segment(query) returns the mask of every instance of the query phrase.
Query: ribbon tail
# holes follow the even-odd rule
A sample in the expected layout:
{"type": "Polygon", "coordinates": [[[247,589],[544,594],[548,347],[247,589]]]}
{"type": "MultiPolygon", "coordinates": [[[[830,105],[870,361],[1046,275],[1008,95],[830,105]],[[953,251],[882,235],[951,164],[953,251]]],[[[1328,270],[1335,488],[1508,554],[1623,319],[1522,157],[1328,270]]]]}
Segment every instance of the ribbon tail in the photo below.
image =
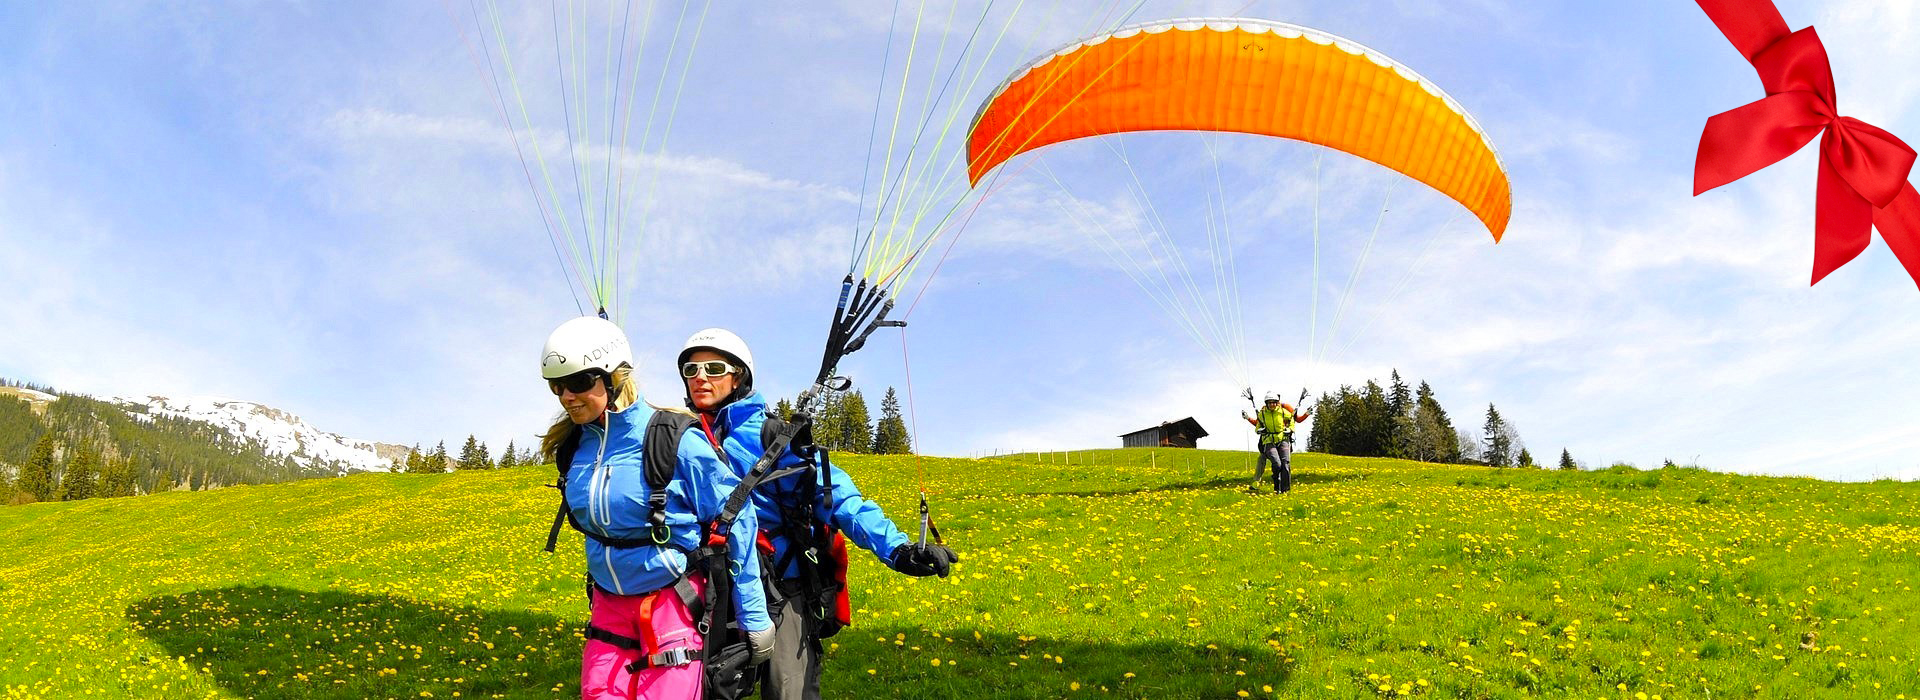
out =
{"type": "Polygon", "coordinates": [[[1816,200],[1816,227],[1814,268],[1810,284],[1816,284],[1829,274],[1852,260],[1868,247],[1875,215],[1873,206],[1841,178],[1832,164],[1826,158],[1820,158],[1816,200]]]}
{"type": "Polygon", "coordinates": [[[1698,4],[1711,20],[1742,55],[1750,60],[1759,52],[1790,32],[1785,20],[1771,0],[1697,0],[1698,4]]]}
{"type": "Polygon", "coordinates": [[[1795,91],[1771,96],[1708,118],[1697,152],[1694,185],[1695,195],[1737,180],[1789,156],[1810,142],[1826,128],[1828,120],[1815,109],[1817,98],[1807,91],[1795,91]]]}
{"type": "Polygon", "coordinates": [[[1906,184],[1901,194],[1886,207],[1876,210],[1873,221],[1881,236],[1915,282],[1920,287],[1920,193],[1910,184],[1906,184]]]}

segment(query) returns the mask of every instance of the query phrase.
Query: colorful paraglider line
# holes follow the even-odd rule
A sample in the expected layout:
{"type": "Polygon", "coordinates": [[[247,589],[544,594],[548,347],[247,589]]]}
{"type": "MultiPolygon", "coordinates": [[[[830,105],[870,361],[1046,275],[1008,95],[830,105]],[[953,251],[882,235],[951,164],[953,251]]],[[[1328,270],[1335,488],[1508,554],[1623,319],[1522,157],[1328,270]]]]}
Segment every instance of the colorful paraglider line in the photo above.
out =
{"type": "MultiPolygon", "coordinates": [[[[910,411],[914,396],[903,321],[891,318],[899,289],[911,277],[926,253],[942,234],[963,229],[984,200],[997,190],[996,182],[976,188],[977,179],[969,179],[966,194],[954,198],[932,225],[921,228],[952,186],[928,186],[934,178],[935,156],[946,142],[965,105],[949,97],[970,56],[978,63],[959,92],[968,94],[986,72],[988,62],[1014,23],[1019,7],[1010,13],[983,57],[974,51],[994,8],[990,1],[983,9],[951,67],[941,72],[947,44],[944,34],[928,80],[925,107],[897,169],[892,165],[906,102],[925,4],[918,9],[910,38],[879,179],[880,187],[871,223],[864,218],[864,206],[858,207],[849,267],[834,308],[815,381],[796,401],[795,421],[809,422],[815,401],[827,391],[843,391],[851,386],[851,379],[836,375],[840,361],[863,348],[874,331],[884,327],[902,328],[902,364],[906,368],[910,411]],[[940,133],[928,147],[929,127],[941,112],[943,103],[949,103],[940,133]],[[971,199],[975,200],[957,221],[953,215],[971,199]],[[929,233],[914,241],[921,229],[929,233]]],[[[900,7],[895,1],[870,130],[867,164],[862,176],[861,201],[865,202],[878,140],[878,124],[887,86],[900,7]]],[[[942,539],[931,519],[924,471],[919,474],[923,543],[930,534],[937,544],[942,539]]],[[[910,315],[932,279],[930,274],[905,314],[910,315]]],[[[964,161],[954,160],[937,172],[943,179],[964,161]]],[[[936,273],[957,240],[956,234],[933,269],[936,273]]],[[[1139,0],[1124,15],[1130,17],[1145,1],[1139,0]]]]}
{"type": "MultiPolygon", "coordinates": [[[[697,19],[691,11],[694,0],[682,0],[671,40],[657,59],[658,71],[643,70],[654,25],[654,3],[647,3],[638,31],[634,31],[632,0],[607,4],[604,17],[594,18],[580,2],[552,3],[549,9],[555,78],[570,175],[556,178],[557,161],[550,167],[529,102],[539,103],[524,88],[512,49],[518,44],[534,45],[533,34],[510,41],[508,28],[527,24],[502,17],[501,8],[494,0],[468,0],[476,42],[449,2],[442,3],[491,91],[562,272],[588,294],[589,304],[568,284],[579,312],[591,310],[618,323],[623,307],[620,301],[624,230],[628,228],[628,168],[619,166],[619,154],[628,150],[643,75],[656,77],[637,151],[664,151],[712,3],[704,2],[697,19]],[[606,22],[603,48],[589,47],[593,33],[586,26],[598,18],[606,22]],[[603,153],[602,181],[594,182],[591,157],[603,153]],[[683,43],[687,19],[696,19],[691,36],[683,43]],[[604,133],[604,148],[590,142],[595,133],[604,133]],[[604,65],[594,69],[593,53],[601,53],[604,65]],[[589,85],[591,76],[598,76],[598,90],[589,85]]],[[[659,177],[657,163],[635,191],[642,198],[651,193],[659,177]]],[[[642,205],[633,227],[644,232],[648,209],[642,205]]]]}
{"type": "MultiPolygon", "coordinates": [[[[957,231],[964,228],[964,222],[960,225],[952,225],[954,213],[972,196],[975,208],[996,190],[992,187],[983,189],[978,186],[981,178],[976,174],[970,173],[968,180],[972,187],[968,194],[955,199],[934,224],[928,228],[930,234],[916,243],[911,240],[929,212],[945,192],[944,188],[924,198],[923,203],[910,222],[901,227],[899,219],[905,204],[896,204],[886,238],[881,244],[879,253],[867,256],[866,277],[873,278],[876,272],[884,272],[879,276],[886,286],[891,286],[896,275],[902,278],[911,277],[925,253],[939,237],[949,231],[957,231]],[[903,235],[904,239],[898,244],[891,244],[896,235],[903,235]],[[905,234],[897,234],[904,229],[905,234]]],[[[977,135],[978,117],[976,112],[975,121],[969,129],[969,141],[977,135]]],[[[890,200],[890,195],[882,195],[882,209],[890,200]]],[[[910,169],[910,163],[902,168],[902,179],[905,180],[905,171],[910,169]]],[[[949,114],[950,125],[958,111],[949,114]]],[[[943,130],[940,139],[943,143],[947,133],[943,130]]],[[[887,160],[891,161],[891,143],[887,160]]],[[[875,224],[877,229],[879,216],[877,212],[875,224]]],[[[941,175],[952,170],[950,165],[941,175]]],[[[975,81],[982,71],[976,71],[975,81]]],[[[1080,56],[1071,60],[1078,62],[1080,56]]],[[[971,158],[967,163],[971,169],[971,158]]],[[[1007,26],[1012,26],[1010,18],[1007,26]]],[[[996,38],[995,47],[999,44],[996,38]]]]}

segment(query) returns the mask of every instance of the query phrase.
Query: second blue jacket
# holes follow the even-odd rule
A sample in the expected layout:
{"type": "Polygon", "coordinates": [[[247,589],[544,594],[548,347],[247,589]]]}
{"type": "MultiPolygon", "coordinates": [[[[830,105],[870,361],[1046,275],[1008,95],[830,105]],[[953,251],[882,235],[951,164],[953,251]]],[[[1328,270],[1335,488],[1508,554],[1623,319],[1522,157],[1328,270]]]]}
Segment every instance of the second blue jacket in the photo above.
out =
{"type": "MultiPolygon", "coordinates": [[[[868,550],[886,563],[894,549],[911,541],[885,514],[877,503],[863,497],[847,472],[829,464],[825,469],[816,470],[816,495],[824,484],[827,470],[831,470],[832,495],[817,502],[815,516],[822,522],[830,522],[856,546],[868,550]]],[[[766,403],[756,390],[715,412],[714,428],[737,479],[749,471],[762,455],[762,431],[766,418],[766,403]]],[[[774,548],[774,562],[782,560],[791,543],[781,530],[784,519],[780,506],[783,501],[794,508],[800,505],[790,503],[801,496],[804,472],[764,483],[754,490],[752,498],[758,528],[767,533],[774,548]]],[[[798,465],[803,461],[789,450],[776,461],[775,470],[798,465]]],[[[797,562],[777,574],[782,579],[799,577],[797,562]]]]}

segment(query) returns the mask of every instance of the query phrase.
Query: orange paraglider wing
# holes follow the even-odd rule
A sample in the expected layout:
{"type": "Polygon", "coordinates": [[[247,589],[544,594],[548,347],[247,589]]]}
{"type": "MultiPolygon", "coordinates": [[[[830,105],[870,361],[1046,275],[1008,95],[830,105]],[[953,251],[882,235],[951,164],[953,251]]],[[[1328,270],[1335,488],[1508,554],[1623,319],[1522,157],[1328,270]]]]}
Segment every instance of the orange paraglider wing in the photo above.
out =
{"type": "Polygon", "coordinates": [[[1089,136],[1148,130],[1228,131],[1289,138],[1325,146],[1375,162],[1421,182],[1459,202],[1479,218],[1498,242],[1511,214],[1511,184],[1497,154],[1474,120],[1439,88],[1390,58],[1347,40],[1304,27],[1259,19],[1160,20],[1083,40],[1039,59],[1013,74],[980,108],[969,132],[968,165],[971,184],[1013,156],[1051,144],[1089,136]]]}

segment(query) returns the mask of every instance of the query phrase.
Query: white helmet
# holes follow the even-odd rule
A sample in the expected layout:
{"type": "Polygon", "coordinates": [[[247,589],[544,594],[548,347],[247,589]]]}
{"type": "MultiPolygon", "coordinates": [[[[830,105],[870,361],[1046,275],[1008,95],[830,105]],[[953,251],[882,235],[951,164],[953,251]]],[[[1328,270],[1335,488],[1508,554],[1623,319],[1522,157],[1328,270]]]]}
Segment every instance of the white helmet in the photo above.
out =
{"type": "Polygon", "coordinates": [[[543,378],[556,379],[584,371],[597,370],[610,375],[620,366],[632,366],[632,351],[627,337],[618,326],[608,320],[593,316],[582,316],[563,323],[550,334],[543,349],[541,367],[543,378]]]}
{"type": "Polygon", "coordinates": [[[688,358],[694,351],[704,349],[714,351],[728,357],[740,366],[742,370],[738,379],[736,393],[730,399],[743,395],[752,388],[752,369],[754,361],[750,350],[745,342],[734,333],[723,328],[709,328],[697,332],[688,338],[676,360],[676,367],[687,362],[688,358]]]}
{"type": "Polygon", "coordinates": [[[1281,397],[1275,393],[1267,393],[1264,397],[1264,402],[1268,402],[1268,403],[1281,401],[1281,397]]]}

